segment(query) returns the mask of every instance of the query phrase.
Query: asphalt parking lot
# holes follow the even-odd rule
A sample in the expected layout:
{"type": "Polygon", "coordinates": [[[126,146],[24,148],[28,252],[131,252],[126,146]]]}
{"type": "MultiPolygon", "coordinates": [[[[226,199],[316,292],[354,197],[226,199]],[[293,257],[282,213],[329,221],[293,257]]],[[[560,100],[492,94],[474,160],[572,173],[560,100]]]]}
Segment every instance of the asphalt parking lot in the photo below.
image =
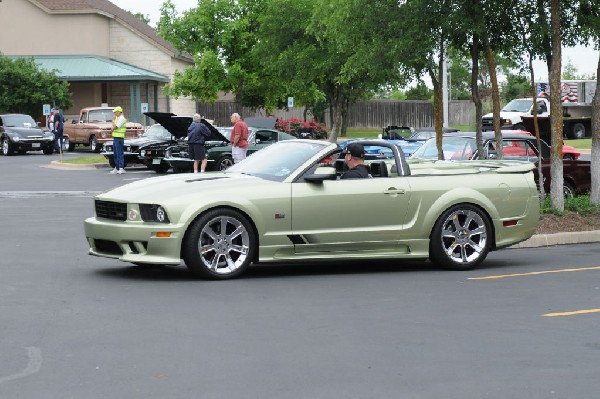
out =
{"type": "Polygon", "coordinates": [[[93,213],[92,195],[131,181],[155,176],[154,172],[132,167],[125,175],[109,175],[107,170],[62,170],[48,167],[58,156],[31,155],[0,158],[4,179],[0,189],[2,274],[0,281],[0,398],[397,398],[594,398],[600,388],[600,247],[598,243],[503,250],[492,253],[479,269],[466,272],[437,270],[429,262],[366,262],[255,266],[242,279],[220,282],[197,280],[183,267],[143,268],[88,255],[81,222],[93,213]]]}

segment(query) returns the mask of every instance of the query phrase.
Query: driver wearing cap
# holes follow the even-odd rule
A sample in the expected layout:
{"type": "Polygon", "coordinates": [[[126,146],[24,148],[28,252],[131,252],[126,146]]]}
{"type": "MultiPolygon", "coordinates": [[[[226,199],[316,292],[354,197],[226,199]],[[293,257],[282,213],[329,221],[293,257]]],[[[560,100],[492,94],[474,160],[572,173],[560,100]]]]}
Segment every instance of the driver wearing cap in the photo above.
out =
{"type": "Polygon", "coordinates": [[[353,142],[347,145],[343,152],[340,154],[344,156],[344,160],[349,169],[341,175],[340,179],[347,179],[366,178],[370,177],[370,170],[364,163],[364,148],[362,144],[353,142]]]}

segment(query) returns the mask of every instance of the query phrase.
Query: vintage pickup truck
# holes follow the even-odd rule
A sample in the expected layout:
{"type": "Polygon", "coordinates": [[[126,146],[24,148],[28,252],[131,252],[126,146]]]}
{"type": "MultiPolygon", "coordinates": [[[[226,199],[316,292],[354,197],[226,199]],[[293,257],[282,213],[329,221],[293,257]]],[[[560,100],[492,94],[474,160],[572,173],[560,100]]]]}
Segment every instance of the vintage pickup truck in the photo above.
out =
{"type": "MultiPolygon", "coordinates": [[[[112,140],[112,133],[113,107],[88,107],[81,109],[79,118],[71,123],[65,123],[64,128],[64,148],[69,151],[73,151],[76,145],[82,145],[89,146],[92,152],[100,152],[103,143],[112,140]]],[[[132,139],[140,136],[144,131],[142,125],[138,123],[127,122],[126,138],[132,139]]]]}

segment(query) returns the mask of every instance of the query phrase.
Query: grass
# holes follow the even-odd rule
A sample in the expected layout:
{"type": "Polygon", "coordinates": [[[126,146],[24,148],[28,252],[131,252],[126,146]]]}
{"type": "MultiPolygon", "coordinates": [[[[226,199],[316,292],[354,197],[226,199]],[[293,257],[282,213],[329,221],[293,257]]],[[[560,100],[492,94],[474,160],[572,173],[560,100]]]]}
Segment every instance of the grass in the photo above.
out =
{"type": "Polygon", "coordinates": [[[92,156],[85,156],[74,158],[68,159],[64,159],[63,158],[62,163],[74,164],[91,164],[104,163],[108,163],[108,161],[104,156],[100,155],[94,155],[92,156]]]}
{"type": "Polygon", "coordinates": [[[600,214],[600,206],[593,204],[590,200],[590,195],[586,194],[570,198],[565,198],[564,205],[564,212],[561,212],[556,209],[552,208],[550,196],[547,195],[541,207],[541,214],[553,214],[559,216],[563,216],[567,212],[575,212],[582,215],[600,214]]]}

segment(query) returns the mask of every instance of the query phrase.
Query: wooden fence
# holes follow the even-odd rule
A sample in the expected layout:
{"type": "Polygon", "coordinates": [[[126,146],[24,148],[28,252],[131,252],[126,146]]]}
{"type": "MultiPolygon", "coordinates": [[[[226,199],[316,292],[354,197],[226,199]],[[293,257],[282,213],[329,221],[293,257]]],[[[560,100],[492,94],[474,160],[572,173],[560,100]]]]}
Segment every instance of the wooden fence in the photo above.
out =
{"type": "MultiPolygon", "coordinates": [[[[390,125],[421,127],[429,127],[434,125],[434,116],[432,103],[425,101],[372,100],[353,104],[350,108],[348,114],[348,127],[371,128],[380,128],[390,125]]],[[[289,110],[277,110],[269,115],[263,110],[256,110],[246,107],[238,108],[234,102],[226,101],[220,101],[213,104],[199,104],[196,111],[209,119],[213,119],[218,126],[228,126],[230,122],[230,115],[235,112],[239,113],[242,117],[263,117],[272,115],[281,119],[297,118],[303,120],[305,119],[303,107],[290,108],[289,110]]],[[[466,125],[474,123],[474,107],[472,101],[457,100],[449,102],[449,125],[466,125]]],[[[329,115],[325,115],[327,127],[331,126],[329,115]]],[[[311,119],[312,115],[308,114],[306,119],[311,119]]]]}

